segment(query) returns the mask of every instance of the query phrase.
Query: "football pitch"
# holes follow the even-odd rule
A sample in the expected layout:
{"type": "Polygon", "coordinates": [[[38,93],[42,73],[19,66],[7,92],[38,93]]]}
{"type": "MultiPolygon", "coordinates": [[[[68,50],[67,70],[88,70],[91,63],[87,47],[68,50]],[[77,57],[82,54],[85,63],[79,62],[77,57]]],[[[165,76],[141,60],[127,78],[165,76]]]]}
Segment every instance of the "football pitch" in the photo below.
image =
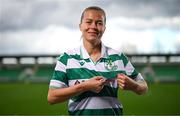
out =
{"type": "MultiPolygon", "coordinates": [[[[59,104],[54,105],[50,105],[47,103],[47,99],[48,83],[34,84],[12,83],[1,83],[0,86],[0,114],[3,115],[67,115],[67,102],[66,102],[59,104]]],[[[156,83],[152,84],[148,84],[149,86],[149,91],[146,95],[140,96],[128,91],[125,91],[119,90],[119,98],[121,98],[121,102],[123,103],[124,109],[124,114],[127,115],[175,115],[179,114],[180,116],[180,83],[156,83]]]]}

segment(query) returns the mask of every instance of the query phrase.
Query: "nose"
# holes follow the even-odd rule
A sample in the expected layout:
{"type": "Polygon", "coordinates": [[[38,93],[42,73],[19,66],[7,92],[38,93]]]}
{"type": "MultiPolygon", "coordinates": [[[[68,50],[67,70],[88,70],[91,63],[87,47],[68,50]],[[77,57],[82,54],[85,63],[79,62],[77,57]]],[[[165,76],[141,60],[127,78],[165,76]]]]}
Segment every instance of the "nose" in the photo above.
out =
{"type": "Polygon", "coordinates": [[[97,29],[97,25],[94,21],[93,23],[91,23],[90,27],[96,29],[97,29]]]}

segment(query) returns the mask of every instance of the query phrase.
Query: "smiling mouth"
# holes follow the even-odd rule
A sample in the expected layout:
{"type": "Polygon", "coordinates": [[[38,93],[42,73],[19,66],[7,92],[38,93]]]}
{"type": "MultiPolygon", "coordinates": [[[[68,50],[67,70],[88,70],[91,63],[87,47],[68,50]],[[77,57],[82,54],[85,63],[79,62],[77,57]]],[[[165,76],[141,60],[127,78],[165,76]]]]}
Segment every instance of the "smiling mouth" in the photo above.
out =
{"type": "Polygon", "coordinates": [[[88,34],[97,36],[99,34],[96,32],[88,32],[88,34]]]}

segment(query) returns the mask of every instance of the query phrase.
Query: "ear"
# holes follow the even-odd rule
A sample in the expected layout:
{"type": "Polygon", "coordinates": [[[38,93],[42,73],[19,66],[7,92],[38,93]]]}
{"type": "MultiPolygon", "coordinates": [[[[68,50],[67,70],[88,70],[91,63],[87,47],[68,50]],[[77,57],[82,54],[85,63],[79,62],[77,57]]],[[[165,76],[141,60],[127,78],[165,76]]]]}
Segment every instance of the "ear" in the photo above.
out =
{"type": "Polygon", "coordinates": [[[80,22],[79,27],[80,31],[82,31],[81,26],[82,24],[80,22]]]}
{"type": "Polygon", "coordinates": [[[106,29],[106,25],[104,28],[104,32],[106,29]]]}
{"type": "Polygon", "coordinates": [[[103,34],[105,32],[106,28],[106,26],[104,26],[103,34]]]}

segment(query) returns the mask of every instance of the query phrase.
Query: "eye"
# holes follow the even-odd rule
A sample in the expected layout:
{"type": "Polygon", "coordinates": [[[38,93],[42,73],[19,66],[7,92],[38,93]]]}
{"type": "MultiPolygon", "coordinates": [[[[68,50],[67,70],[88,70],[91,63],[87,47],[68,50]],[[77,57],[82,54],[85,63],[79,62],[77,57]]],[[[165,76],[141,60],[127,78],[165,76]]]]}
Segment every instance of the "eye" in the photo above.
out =
{"type": "Polygon", "coordinates": [[[102,22],[98,22],[99,25],[103,25],[103,23],[102,22]]]}
{"type": "Polygon", "coordinates": [[[91,22],[90,21],[86,21],[87,24],[91,24],[91,22]]]}
{"type": "Polygon", "coordinates": [[[102,21],[98,21],[97,24],[99,25],[103,25],[103,22],[102,21]]]}

